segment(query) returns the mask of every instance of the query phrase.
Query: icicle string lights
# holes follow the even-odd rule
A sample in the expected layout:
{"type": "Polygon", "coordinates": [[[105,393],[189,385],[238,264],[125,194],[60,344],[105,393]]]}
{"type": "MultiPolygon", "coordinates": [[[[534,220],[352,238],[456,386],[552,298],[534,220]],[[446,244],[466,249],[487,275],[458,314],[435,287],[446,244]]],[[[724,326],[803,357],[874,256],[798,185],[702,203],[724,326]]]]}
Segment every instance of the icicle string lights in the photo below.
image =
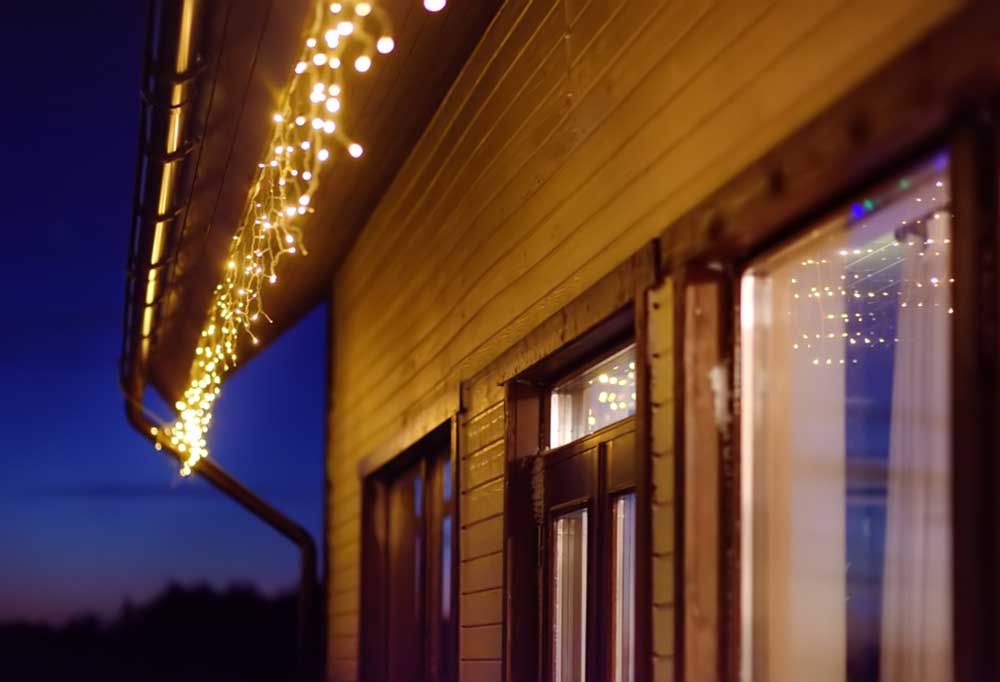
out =
{"type": "Polygon", "coordinates": [[[180,474],[187,476],[207,453],[206,435],[223,379],[236,366],[239,343],[243,334],[255,345],[259,341],[253,330],[261,318],[270,321],[263,307],[264,290],[278,282],[278,264],[286,254],[306,253],[301,242],[301,219],[313,211],[311,204],[319,186],[321,170],[335,152],[342,150],[355,159],[362,156],[364,149],[344,131],[338,120],[345,100],[344,70],[349,67],[362,74],[370,69],[377,54],[387,54],[395,48],[387,16],[373,1],[344,0],[330,4],[320,3],[280,111],[274,114],[272,139],[247,198],[243,217],[230,245],[222,281],[216,287],[206,323],[195,351],[188,388],[175,406],[179,417],[172,427],[151,430],[159,447],[167,442],[185,458],[180,474]]]}

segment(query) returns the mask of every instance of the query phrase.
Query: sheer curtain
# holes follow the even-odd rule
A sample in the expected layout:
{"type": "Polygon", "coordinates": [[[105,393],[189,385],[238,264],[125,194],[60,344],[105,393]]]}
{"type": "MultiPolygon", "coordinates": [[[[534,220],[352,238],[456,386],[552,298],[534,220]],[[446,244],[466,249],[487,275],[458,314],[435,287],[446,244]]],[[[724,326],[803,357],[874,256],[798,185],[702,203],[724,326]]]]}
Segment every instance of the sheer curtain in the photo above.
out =
{"type": "Polygon", "coordinates": [[[836,223],[823,232],[824,237],[806,241],[800,248],[781,254],[757,272],[749,283],[753,320],[743,320],[754,330],[744,367],[746,383],[754,386],[752,404],[743,405],[744,416],[753,422],[753,515],[752,563],[758,575],[753,581],[753,679],[774,682],[844,682],[846,641],[845,602],[845,505],[844,298],[837,290],[842,265],[832,258],[846,245],[846,232],[836,223]]]}
{"type": "Polygon", "coordinates": [[[890,441],[882,622],[881,682],[948,682],[952,680],[950,509],[950,310],[948,252],[950,229],[948,214],[942,211],[928,221],[928,238],[908,237],[903,271],[904,281],[898,314],[890,441]]]}

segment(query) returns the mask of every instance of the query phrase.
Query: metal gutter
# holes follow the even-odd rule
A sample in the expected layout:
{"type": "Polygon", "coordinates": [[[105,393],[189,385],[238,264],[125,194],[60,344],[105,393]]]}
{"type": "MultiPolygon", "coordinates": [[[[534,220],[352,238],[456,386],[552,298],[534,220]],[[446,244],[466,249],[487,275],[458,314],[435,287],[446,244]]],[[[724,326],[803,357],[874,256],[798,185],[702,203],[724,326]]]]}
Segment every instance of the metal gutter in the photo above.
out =
{"type": "MultiPolygon", "coordinates": [[[[195,26],[200,0],[151,0],[148,17],[136,178],[126,283],[122,356],[119,370],[128,422],[156,446],[182,463],[183,455],[175,450],[142,405],[147,382],[146,369],[151,342],[156,332],[159,302],[167,285],[166,274],[179,238],[174,232],[174,223],[182,213],[184,204],[178,197],[184,163],[195,146],[190,132],[198,78],[203,68],[194,51],[195,26]],[[176,43],[166,37],[176,35],[176,43]]],[[[270,505],[213,461],[207,458],[198,464],[194,472],[294,544],[300,553],[297,632],[298,654],[298,679],[311,680],[319,678],[318,618],[314,608],[317,587],[316,544],[304,528],[270,505]]]]}

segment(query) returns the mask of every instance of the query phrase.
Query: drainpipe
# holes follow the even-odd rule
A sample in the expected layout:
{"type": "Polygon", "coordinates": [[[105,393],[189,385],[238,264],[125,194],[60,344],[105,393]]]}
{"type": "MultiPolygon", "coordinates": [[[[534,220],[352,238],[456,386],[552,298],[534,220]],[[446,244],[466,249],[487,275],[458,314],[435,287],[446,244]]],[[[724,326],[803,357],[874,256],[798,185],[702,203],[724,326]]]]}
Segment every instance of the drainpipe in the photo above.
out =
{"type": "MultiPolygon", "coordinates": [[[[204,478],[218,490],[238,503],[259,519],[296,545],[300,554],[300,566],[297,602],[297,647],[299,680],[316,680],[317,648],[315,602],[317,585],[316,546],[310,534],[301,526],[267,503],[225,470],[210,457],[198,462],[192,471],[204,478]]],[[[185,458],[163,437],[162,432],[146,415],[135,395],[142,395],[138,393],[126,392],[126,413],[129,421],[136,430],[181,464],[185,458]]],[[[142,384],[137,382],[140,389],[142,384]]]]}

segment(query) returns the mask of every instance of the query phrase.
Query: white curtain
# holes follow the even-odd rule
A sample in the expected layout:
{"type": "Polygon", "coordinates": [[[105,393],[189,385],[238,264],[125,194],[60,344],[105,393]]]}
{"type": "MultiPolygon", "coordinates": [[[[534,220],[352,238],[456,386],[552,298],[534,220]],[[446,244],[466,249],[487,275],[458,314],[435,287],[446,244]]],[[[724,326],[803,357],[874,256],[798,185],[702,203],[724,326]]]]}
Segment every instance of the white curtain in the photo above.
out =
{"type": "Polygon", "coordinates": [[[904,245],[903,288],[898,314],[890,442],[882,621],[881,682],[948,682],[952,680],[950,509],[950,307],[947,241],[949,234],[948,216],[942,212],[928,223],[928,241],[913,237],[904,245]]]}
{"type": "Polygon", "coordinates": [[[753,596],[754,630],[753,679],[771,682],[844,682],[846,675],[845,569],[845,501],[844,298],[836,289],[843,265],[830,257],[845,247],[845,231],[835,224],[822,238],[814,239],[768,263],[753,280],[752,290],[752,348],[744,347],[753,386],[752,405],[744,405],[744,417],[754,432],[752,474],[754,515],[752,560],[756,576],[753,596]]]}

